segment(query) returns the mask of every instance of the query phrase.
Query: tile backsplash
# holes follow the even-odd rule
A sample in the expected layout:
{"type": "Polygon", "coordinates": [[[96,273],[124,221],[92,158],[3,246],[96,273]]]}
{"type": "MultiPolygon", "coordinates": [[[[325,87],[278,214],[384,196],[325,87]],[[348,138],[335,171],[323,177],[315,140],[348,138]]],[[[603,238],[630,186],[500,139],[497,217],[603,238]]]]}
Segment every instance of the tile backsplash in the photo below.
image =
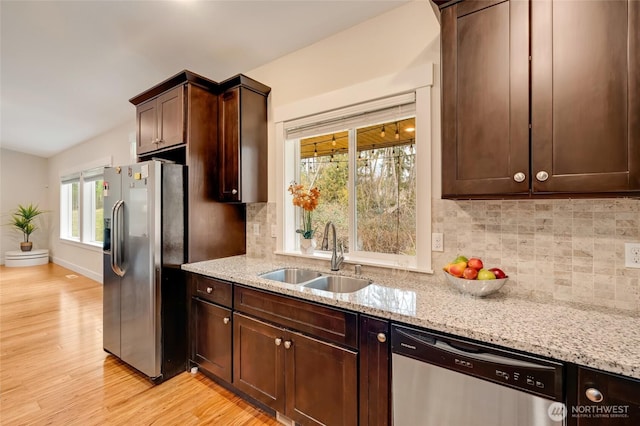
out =
{"type": "MultiPolygon", "coordinates": [[[[436,274],[440,274],[440,268],[460,254],[482,258],[487,267],[501,267],[511,278],[503,290],[537,300],[560,300],[636,312],[640,312],[640,269],[624,268],[624,242],[640,242],[640,199],[585,199],[458,201],[434,199],[432,203],[432,231],[444,233],[444,252],[434,252],[432,262],[436,274]]],[[[273,259],[276,246],[275,238],[271,238],[271,225],[276,223],[275,202],[247,205],[247,256],[273,259]],[[257,237],[253,232],[255,222],[259,224],[261,234],[257,237]]]]}

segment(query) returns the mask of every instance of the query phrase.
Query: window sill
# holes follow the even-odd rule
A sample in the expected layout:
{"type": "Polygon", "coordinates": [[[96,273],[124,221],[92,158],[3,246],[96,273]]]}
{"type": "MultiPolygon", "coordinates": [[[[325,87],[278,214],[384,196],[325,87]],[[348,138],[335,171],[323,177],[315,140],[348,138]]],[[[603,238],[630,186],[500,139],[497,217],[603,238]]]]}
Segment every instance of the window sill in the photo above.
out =
{"type": "Polygon", "coordinates": [[[88,243],[82,242],[75,240],[67,239],[60,237],[59,241],[64,244],[81,248],[91,251],[98,252],[102,252],[103,248],[102,244],[88,243]]]}
{"type": "MultiPolygon", "coordinates": [[[[373,259],[347,255],[345,257],[344,263],[348,264],[378,267],[388,269],[401,270],[429,274],[434,274],[433,270],[417,268],[413,262],[406,264],[390,260],[373,259]]],[[[302,258],[317,260],[323,260],[329,262],[331,258],[331,252],[317,251],[313,255],[304,254],[298,251],[275,251],[274,254],[278,255],[302,258]]]]}

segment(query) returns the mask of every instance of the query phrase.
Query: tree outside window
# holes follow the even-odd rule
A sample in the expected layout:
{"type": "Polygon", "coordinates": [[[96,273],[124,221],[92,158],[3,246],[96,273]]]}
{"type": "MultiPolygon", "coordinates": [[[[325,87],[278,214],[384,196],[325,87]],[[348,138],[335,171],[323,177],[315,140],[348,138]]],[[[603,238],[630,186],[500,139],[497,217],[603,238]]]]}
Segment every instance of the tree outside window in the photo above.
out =
{"type": "Polygon", "coordinates": [[[308,187],[317,186],[322,194],[322,201],[314,212],[314,220],[318,229],[315,235],[319,246],[324,224],[331,220],[336,226],[338,239],[344,246],[345,252],[354,251],[412,256],[416,255],[416,184],[415,161],[415,117],[410,117],[399,120],[361,127],[354,126],[348,129],[299,140],[299,170],[300,182],[308,187]],[[350,163],[354,170],[350,175],[350,163]]]}

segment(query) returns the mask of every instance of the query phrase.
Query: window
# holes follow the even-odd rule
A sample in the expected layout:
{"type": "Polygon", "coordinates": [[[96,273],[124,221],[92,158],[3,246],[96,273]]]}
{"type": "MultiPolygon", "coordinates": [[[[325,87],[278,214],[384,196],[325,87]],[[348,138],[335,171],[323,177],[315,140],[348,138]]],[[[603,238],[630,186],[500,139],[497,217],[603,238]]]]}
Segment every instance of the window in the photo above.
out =
{"type": "Polygon", "coordinates": [[[60,200],[60,238],[64,239],[98,246],[102,246],[103,240],[103,167],[95,167],[83,171],[67,174],[61,177],[60,200]]]}
{"type": "MultiPolygon", "coordinates": [[[[430,215],[428,226],[418,220],[418,185],[417,172],[420,163],[428,170],[430,157],[424,154],[421,163],[418,156],[421,149],[428,151],[430,147],[419,139],[420,132],[430,130],[417,128],[416,105],[416,93],[411,93],[283,123],[284,139],[285,179],[301,183],[307,188],[317,186],[321,193],[320,202],[313,214],[316,243],[320,249],[325,224],[330,221],[336,226],[338,244],[343,246],[347,260],[415,268],[430,268],[430,253],[419,253],[419,240],[430,240],[430,215]],[[420,262],[420,257],[429,256],[426,262],[420,262]]],[[[283,229],[300,229],[301,213],[292,205],[290,195],[285,193],[283,229]]],[[[298,238],[292,238],[285,232],[283,252],[296,252],[298,247],[298,238]]],[[[427,206],[429,212],[430,198],[423,201],[427,206]]]]}

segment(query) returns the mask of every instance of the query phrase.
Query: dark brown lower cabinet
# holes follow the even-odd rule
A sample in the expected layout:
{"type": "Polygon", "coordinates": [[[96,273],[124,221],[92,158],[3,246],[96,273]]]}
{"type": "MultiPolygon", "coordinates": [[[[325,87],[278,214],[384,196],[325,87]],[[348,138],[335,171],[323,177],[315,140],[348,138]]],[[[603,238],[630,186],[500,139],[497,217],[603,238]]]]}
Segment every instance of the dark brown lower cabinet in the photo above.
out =
{"type": "Polygon", "coordinates": [[[568,425],[585,426],[623,426],[640,425],[640,380],[621,376],[587,368],[575,367],[569,369],[568,383],[572,388],[568,389],[568,400],[567,407],[568,425]],[[574,387],[571,383],[575,384],[577,380],[577,386],[574,387]]]}
{"type": "Polygon", "coordinates": [[[243,392],[272,408],[282,413],[302,425],[358,425],[357,352],[347,349],[234,312],[234,386],[243,392]]]}
{"type": "Polygon", "coordinates": [[[360,315],[360,370],[359,383],[360,395],[359,400],[360,426],[371,426],[375,425],[384,426],[391,424],[390,383],[390,352],[389,325],[388,321],[367,316],[360,315]]]}
{"type": "Polygon", "coordinates": [[[191,351],[192,361],[198,364],[199,368],[205,370],[226,381],[231,383],[232,375],[232,337],[231,310],[196,298],[192,298],[191,315],[191,329],[193,334],[191,351]]]}

